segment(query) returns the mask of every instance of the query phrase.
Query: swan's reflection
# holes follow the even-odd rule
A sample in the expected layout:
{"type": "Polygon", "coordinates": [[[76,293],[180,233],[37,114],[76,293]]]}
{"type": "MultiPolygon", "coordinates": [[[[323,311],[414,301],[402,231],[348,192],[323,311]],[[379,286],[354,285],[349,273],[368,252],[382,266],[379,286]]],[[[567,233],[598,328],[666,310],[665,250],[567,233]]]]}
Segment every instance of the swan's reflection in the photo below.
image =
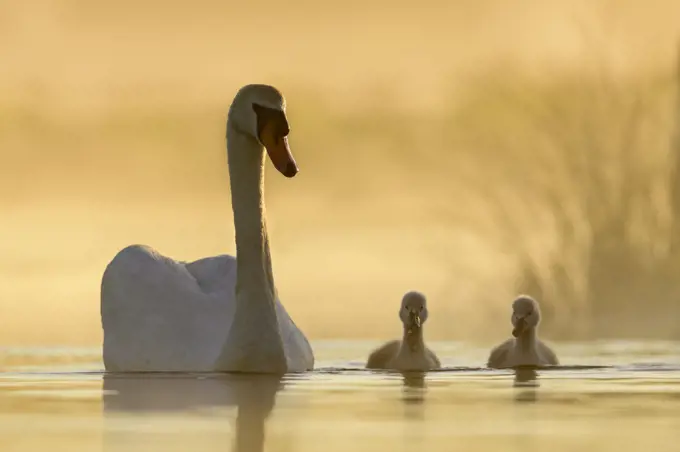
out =
{"type": "Polygon", "coordinates": [[[103,394],[104,415],[123,414],[140,414],[148,412],[165,413],[178,413],[201,409],[237,407],[236,430],[233,450],[237,452],[259,452],[263,450],[265,438],[265,421],[274,407],[277,393],[282,387],[282,377],[269,375],[219,374],[200,376],[185,374],[181,375],[163,374],[106,374],[104,377],[103,394]]]}
{"type": "Polygon", "coordinates": [[[536,402],[538,394],[537,388],[539,387],[538,378],[537,367],[533,366],[519,366],[514,368],[515,375],[514,380],[514,386],[517,390],[515,394],[515,402],[536,402]]]}

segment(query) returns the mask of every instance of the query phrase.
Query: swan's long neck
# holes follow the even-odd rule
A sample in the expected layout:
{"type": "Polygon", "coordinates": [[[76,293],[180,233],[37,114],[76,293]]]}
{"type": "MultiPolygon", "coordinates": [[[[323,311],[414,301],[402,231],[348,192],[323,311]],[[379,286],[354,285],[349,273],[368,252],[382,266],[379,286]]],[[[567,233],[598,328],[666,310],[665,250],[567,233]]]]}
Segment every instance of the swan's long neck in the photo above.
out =
{"type": "Polygon", "coordinates": [[[228,133],[228,155],[233,213],[234,217],[238,265],[237,285],[241,290],[258,291],[262,297],[258,302],[273,306],[276,294],[272,274],[269,245],[265,217],[264,194],[264,150],[258,142],[246,135],[235,131],[228,133]]]}
{"type": "Polygon", "coordinates": [[[264,149],[254,138],[241,132],[228,119],[227,126],[227,143],[232,203],[235,227],[237,259],[236,307],[230,330],[218,362],[219,370],[270,373],[284,373],[287,367],[285,354],[279,330],[275,304],[276,296],[265,217],[264,196],[264,149]]]}

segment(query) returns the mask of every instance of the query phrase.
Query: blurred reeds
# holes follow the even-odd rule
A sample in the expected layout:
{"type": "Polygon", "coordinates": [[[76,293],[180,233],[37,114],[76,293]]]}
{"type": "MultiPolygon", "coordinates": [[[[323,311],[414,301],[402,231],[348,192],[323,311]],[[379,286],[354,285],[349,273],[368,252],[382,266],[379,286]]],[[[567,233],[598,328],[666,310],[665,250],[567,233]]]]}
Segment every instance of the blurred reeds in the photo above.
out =
{"type": "MultiPolygon", "coordinates": [[[[437,107],[416,109],[400,95],[400,84],[368,77],[361,90],[345,94],[295,77],[271,77],[288,96],[292,145],[302,172],[291,182],[267,170],[267,202],[277,283],[284,302],[298,322],[313,337],[382,337],[398,331],[395,309],[402,293],[413,288],[426,292],[433,310],[428,333],[434,339],[495,339],[508,334],[509,301],[518,291],[538,296],[544,309],[544,334],[550,338],[579,340],[609,337],[679,338],[680,202],[677,69],[670,59],[625,71],[599,57],[592,64],[528,65],[517,59],[499,59],[492,65],[469,65],[437,91],[437,107]]],[[[130,243],[146,243],[182,261],[234,250],[224,145],[224,123],[228,102],[240,83],[229,79],[217,90],[214,77],[196,82],[202,89],[184,91],[200,74],[186,73],[183,85],[169,79],[110,84],[98,91],[83,81],[83,100],[93,93],[100,95],[80,110],[65,107],[79,80],[53,85],[26,81],[24,94],[0,98],[0,132],[2,212],[0,251],[0,341],[43,343],[57,337],[66,342],[93,342],[99,337],[99,277],[115,251],[130,243]]]]}

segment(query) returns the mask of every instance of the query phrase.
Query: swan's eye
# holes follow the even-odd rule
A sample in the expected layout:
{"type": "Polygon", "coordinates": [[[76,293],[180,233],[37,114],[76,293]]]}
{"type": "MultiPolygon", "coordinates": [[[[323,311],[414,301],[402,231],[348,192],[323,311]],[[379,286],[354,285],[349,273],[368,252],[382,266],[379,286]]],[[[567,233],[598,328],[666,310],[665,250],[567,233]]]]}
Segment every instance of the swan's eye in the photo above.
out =
{"type": "Polygon", "coordinates": [[[276,139],[287,136],[290,131],[288,123],[284,113],[280,110],[269,108],[253,103],[252,107],[256,114],[257,122],[257,132],[259,137],[267,123],[274,122],[276,127],[274,129],[276,135],[276,139]]]}

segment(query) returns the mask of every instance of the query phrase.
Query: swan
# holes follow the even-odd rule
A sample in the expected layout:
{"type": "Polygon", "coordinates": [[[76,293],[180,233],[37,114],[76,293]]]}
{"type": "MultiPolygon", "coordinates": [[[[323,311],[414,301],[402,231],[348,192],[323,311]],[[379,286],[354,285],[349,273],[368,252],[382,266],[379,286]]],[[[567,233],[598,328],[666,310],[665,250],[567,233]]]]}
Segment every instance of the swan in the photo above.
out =
{"type": "Polygon", "coordinates": [[[235,96],[229,109],[226,127],[226,138],[237,256],[219,255],[187,263],[171,259],[144,245],[131,245],[121,250],[106,267],[101,282],[101,317],[103,332],[103,358],[106,371],[113,372],[146,371],[213,371],[278,374],[311,370],[314,364],[314,355],[307,338],[290,317],[278,298],[273,277],[263,195],[265,149],[276,169],[289,179],[299,171],[288,144],[289,129],[284,96],[274,86],[254,84],[242,87],[235,96]]]}
{"type": "Polygon", "coordinates": [[[539,305],[532,297],[525,295],[520,295],[513,301],[511,321],[514,327],[512,333],[513,337],[492,349],[486,365],[490,368],[511,368],[519,366],[536,366],[559,365],[558,359],[555,353],[537,337],[537,328],[541,318],[539,305]]]}
{"type": "Polygon", "coordinates": [[[441,364],[435,353],[424,345],[423,326],[428,317],[426,298],[421,292],[412,291],[405,294],[402,299],[399,316],[403,324],[403,339],[388,342],[371,353],[367,361],[366,368],[371,369],[386,369],[402,371],[423,371],[440,368],[441,364]]]}

